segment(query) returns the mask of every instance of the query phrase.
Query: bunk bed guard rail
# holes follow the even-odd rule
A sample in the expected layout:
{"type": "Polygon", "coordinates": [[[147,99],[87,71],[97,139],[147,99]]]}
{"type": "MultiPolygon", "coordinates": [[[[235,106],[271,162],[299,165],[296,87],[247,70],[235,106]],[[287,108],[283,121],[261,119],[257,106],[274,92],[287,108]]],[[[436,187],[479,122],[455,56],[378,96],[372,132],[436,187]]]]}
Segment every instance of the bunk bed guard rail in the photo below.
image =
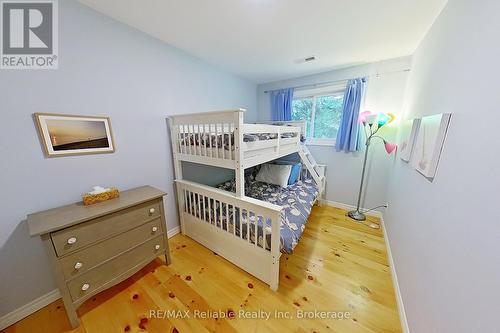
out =
{"type": "Polygon", "coordinates": [[[248,197],[238,197],[229,192],[185,180],[176,180],[177,192],[182,233],[195,240],[215,252],[222,254],[227,259],[251,274],[270,285],[273,290],[277,290],[279,275],[280,241],[281,208],[282,207],[248,197]]]}
{"type": "Polygon", "coordinates": [[[172,148],[175,158],[179,160],[233,169],[246,168],[272,160],[297,151],[302,129],[297,126],[275,126],[267,124],[244,124],[243,119],[244,108],[224,111],[206,112],[172,116],[168,118],[171,135],[172,148]]]}
{"type": "Polygon", "coordinates": [[[172,149],[175,157],[180,160],[191,162],[207,164],[220,167],[235,169],[239,159],[239,149],[241,145],[239,141],[240,131],[242,130],[244,109],[222,111],[195,113],[168,117],[171,134],[172,149]]]}

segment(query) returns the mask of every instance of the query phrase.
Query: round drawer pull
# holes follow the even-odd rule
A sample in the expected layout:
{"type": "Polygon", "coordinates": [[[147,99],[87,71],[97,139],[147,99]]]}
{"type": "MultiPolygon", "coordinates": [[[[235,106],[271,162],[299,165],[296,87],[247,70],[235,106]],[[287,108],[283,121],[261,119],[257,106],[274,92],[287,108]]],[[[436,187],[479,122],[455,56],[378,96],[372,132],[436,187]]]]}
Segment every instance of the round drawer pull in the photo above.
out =
{"type": "Polygon", "coordinates": [[[76,243],[77,239],[76,237],[71,237],[67,240],[67,244],[70,244],[71,245],[76,243]]]}
{"type": "Polygon", "coordinates": [[[78,263],[75,263],[74,268],[76,270],[78,270],[82,268],[83,266],[84,265],[80,262],[76,262],[78,263]]]}
{"type": "Polygon", "coordinates": [[[158,231],[158,229],[155,225],[153,228],[152,226],[152,231],[153,233],[158,231]]]}
{"type": "Polygon", "coordinates": [[[160,249],[160,245],[158,244],[156,245],[155,246],[155,250],[159,250],[160,249]]]}
{"type": "Polygon", "coordinates": [[[90,286],[88,283],[86,283],[82,285],[81,290],[84,291],[88,290],[90,286]]]}
{"type": "Polygon", "coordinates": [[[155,213],[155,208],[150,208],[149,211],[150,216],[151,215],[155,213]]]}

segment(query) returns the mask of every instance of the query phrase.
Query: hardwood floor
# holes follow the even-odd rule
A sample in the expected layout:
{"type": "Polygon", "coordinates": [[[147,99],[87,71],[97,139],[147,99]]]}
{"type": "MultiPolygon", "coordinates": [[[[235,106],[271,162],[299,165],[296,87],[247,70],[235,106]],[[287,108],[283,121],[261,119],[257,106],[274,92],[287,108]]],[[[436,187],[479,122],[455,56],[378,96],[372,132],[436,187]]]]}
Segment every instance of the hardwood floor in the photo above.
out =
{"type": "MultiPolygon", "coordinates": [[[[400,324],[382,231],[369,228],[368,223],[379,223],[377,218],[369,218],[364,225],[345,218],[345,210],[324,206],[314,208],[302,238],[292,255],[282,255],[280,263],[280,284],[278,292],[273,292],[266,285],[187,237],[178,234],[170,239],[172,264],[166,267],[159,258],[131,278],[86,302],[79,310],[82,325],[73,332],[207,332],[377,332],[401,332],[400,324]],[[189,309],[191,319],[179,318],[153,318],[167,313],[155,310],[176,310],[180,314],[189,309]],[[322,311],[331,318],[297,319],[301,311],[316,311],[322,311]],[[260,316],[270,313],[270,320],[240,318],[240,311],[250,314],[260,310],[265,312],[260,316]],[[197,309],[200,314],[223,315],[227,318],[193,318],[197,309]],[[288,314],[295,319],[276,318],[276,309],[282,317],[288,314]],[[344,319],[337,318],[344,315],[344,319]]],[[[7,333],[20,332],[61,332],[71,329],[62,302],[58,300],[3,331],[7,333]]]]}

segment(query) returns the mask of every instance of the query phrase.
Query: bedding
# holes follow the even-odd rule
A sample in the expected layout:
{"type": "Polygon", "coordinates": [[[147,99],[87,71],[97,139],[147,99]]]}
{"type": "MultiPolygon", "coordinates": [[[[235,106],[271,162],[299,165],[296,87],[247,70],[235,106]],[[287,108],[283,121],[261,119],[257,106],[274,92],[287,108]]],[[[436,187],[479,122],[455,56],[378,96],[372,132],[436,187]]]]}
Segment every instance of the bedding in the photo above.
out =
{"type": "MultiPolygon", "coordinates": [[[[245,194],[250,197],[275,204],[283,207],[280,225],[280,251],[286,253],[292,253],[302,234],[313,205],[319,194],[319,188],[312,179],[299,180],[294,184],[285,188],[275,185],[256,181],[254,175],[248,175],[245,181],[245,194]]],[[[264,222],[261,217],[249,216],[245,210],[240,214],[238,207],[234,211],[232,206],[213,201],[203,200],[200,204],[197,197],[192,197],[188,199],[197,217],[204,216],[205,220],[220,227],[245,239],[249,239],[252,244],[257,240],[258,245],[270,251],[271,231],[271,225],[269,220],[264,222]],[[267,236],[264,243],[264,229],[267,236]]],[[[215,186],[226,191],[235,192],[236,184],[234,179],[215,186]]]]}
{"type": "MultiPolygon", "coordinates": [[[[234,150],[234,133],[228,134],[210,134],[204,133],[200,134],[192,133],[193,134],[181,133],[181,145],[186,145],[207,147],[207,148],[211,147],[215,148],[216,146],[228,150],[231,145],[231,150],[234,150]]],[[[243,134],[243,142],[251,142],[275,139],[277,139],[278,135],[277,133],[258,133],[254,134],[243,134]]],[[[293,132],[289,133],[281,133],[281,138],[292,138],[297,136],[297,133],[293,132]]]]}
{"type": "MultiPolygon", "coordinates": [[[[319,194],[319,188],[312,179],[299,180],[296,184],[283,188],[277,185],[265,183],[250,179],[245,187],[245,194],[250,197],[278,205],[283,207],[280,226],[280,235],[281,251],[285,253],[292,253],[302,234],[313,205],[319,194]]],[[[228,191],[235,192],[236,184],[234,180],[216,186],[220,189],[228,191]]],[[[266,222],[266,232],[270,232],[270,224],[266,222]]],[[[270,247],[270,237],[266,241],[266,247],[270,247]]],[[[259,217],[258,225],[259,229],[263,227],[259,217]]],[[[262,236],[262,232],[258,232],[258,236],[262,236]]],[[[255,222],[250,219],[251,223],[255,222]]]]}
{"type": "MultiPolygon", "coordinates": [[[[271,125],[280,126],[293,126],[297,127],[297,124],[290,124],[286,122],[276,121],[274,122],[272,122],[271,125]]],[[[306,140],[306,138],[305,134],[301,134],[300,139],[301,142],[305,142],[306,140]]]]}

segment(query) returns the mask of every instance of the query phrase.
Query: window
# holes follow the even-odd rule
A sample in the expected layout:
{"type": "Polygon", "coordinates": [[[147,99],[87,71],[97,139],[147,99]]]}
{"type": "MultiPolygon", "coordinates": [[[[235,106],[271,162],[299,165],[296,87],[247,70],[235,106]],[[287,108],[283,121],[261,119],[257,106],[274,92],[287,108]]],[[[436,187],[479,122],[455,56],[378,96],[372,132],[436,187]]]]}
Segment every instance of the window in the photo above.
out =
{"type": "Polygon", "coordinates": [[[307,128],[306,130],[307,142],[311,144],[318,144],[333,145],[338,131],[342,113],[344,89],[339,89],[327,91],[323,87],[322,91],[318,90],[314,91],[298,91],[294,94],[294,98],[292,104],[292,120],[306,120],[307,128]]]}

